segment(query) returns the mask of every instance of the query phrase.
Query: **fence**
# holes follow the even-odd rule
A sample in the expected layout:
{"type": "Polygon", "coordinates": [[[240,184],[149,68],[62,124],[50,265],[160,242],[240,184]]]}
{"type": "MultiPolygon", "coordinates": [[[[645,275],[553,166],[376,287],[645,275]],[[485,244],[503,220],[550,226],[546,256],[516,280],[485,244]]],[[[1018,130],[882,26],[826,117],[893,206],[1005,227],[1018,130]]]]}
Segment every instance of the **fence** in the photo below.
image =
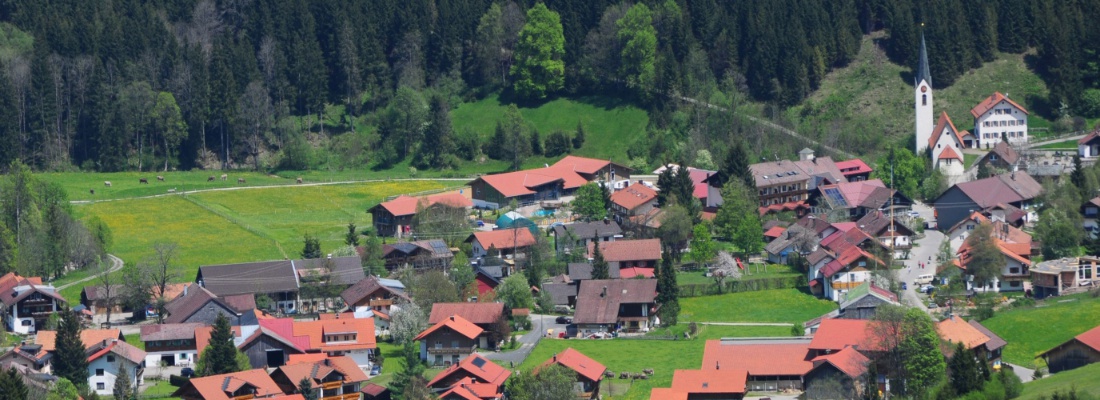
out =
{"type": "MultiPolygon", "coordinates": [[[[728,280],[723,283],[723,289],[720,293],[733,293],[764,290],[798,288],[804,286],[805,278],[801,275],[792,275],[790,276],[773,277],[736,280],[728,280]]],[[[709,283],[707,284],[684,284],[680,285],[680,297],[693,297],[720,294],[717,283],[709,283]]]]}

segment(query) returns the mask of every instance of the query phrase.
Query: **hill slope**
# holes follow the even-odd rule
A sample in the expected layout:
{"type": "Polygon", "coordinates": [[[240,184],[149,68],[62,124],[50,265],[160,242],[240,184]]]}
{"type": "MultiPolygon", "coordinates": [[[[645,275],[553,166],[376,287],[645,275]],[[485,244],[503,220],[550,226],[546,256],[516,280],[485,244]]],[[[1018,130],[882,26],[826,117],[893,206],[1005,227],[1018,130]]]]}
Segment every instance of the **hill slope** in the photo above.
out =
{"type": "MultiPolygon", "coordinates": [[[[881,149],[883,144],[896,142],[912,135],[914,126],[912,77],[910,68],[892,63],[877,44],[883,37],[882,31],[863,38],[857,58],[847,66],[833,71],[826,76],[818,90],[800,104],[787,110],[786,117],[796,125],[798,131],[809,136],[818,138],[827,144],[865,154],[881,149]]],[[[973,120],[969,113],[970,108],[995,91],[1004,93],[1032,111],[1029,121],[1030,128],[1046,127],[1051,124],[1035,111],[1045,109],[1049,92],[1043,81],[1026,64],[1027,55],[999,54],[997,59],[968,72],[949,87],[937,87],[934,92],[935,112],[946,111],[959,129],[971,129],[973,120]]]]}

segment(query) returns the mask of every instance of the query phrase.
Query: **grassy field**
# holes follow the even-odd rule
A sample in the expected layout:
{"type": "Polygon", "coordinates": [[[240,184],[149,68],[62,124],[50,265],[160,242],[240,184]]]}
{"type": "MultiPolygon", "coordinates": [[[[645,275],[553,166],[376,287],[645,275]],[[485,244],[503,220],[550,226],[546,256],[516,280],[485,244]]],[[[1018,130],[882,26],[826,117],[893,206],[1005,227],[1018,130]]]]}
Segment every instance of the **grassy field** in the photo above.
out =
{"type": "Polygon", "coordinates": [[[705,340],[726,337],[775,337],[790,336],[789,328],[781,327],[744,327],[704,326],[694,340],[665,341],[661,340],[542,340],[535,348],[530,356],[520,365],[520,369],[528,370],[540,364],[555,354],[570,347],[592,358],[616,373],[623,371],[638,372],[647,368],[653,368],[655,372],[650,380],[636,381],[631,385],[617,379],[609,380],[614,384],[609,390],[607,385],[600,390],[604,397],[616,400],[633,399],[648,399],[651,387],[669,387],[674,369],[700,369],[705,340]]]}
{"type": "Polygon", "coordinates": [[[1095,378],[1100,375],[1100,364],[1093,364],[1081,368],[1052,375],[1037,381],[1029,382],[1024,385],[1024,392],[1019,399],[1024,400],[1033,400],[1045,396],[1049,398],[1052,393],[1059,391],[1064,394],[1074,387],[1079,394],[1087,394],[1094,398],[1100,398],[1100,379],[1095,378]]]}
{"type": "MultiPolygon", "coordinates": [[[[544,140],[553,130],[563,130],[572,135],[579,122],[583,124],[586,134],[586,140],[582,148],[576,151],[576,155],[603,158],[613,158],[625,162],[625,147],[638,138],[644,136],[648,120],[646,112],[626,102],[606,97],[581,97],[573,99],[557,98],[533,108],[520,106],[520,113],[534,128],[538,129],[544,140]]],[[[477,133],[484,139],[491,138],[498,120],[502,119],[508,105],[495,95],[476,102],[462,104],[451,113],[455,131],[460,132],[467,129],[477,133]]]]}
{"type": "Polygon", "coordinates": [[[173,386],[166,380],[153,381],[151,380],[146,380],[143,387],[145,390],[142,394],[141,399],[175,399],[177,398],[170,395],[175,392],[178,388],[173,386]]]}
{"type": "Polygon", "coordinates": [[[1063,141],[1051,143],[1036,147],[1042,149],[1070,150],[1077,150],[1077,139],[1071,139],[1063,141]]]}
{"type": "MultiPolygon", "coordinates": [[[[352,221],[362,228],[370,225],[370,216],[365,211],[387,196],[443,188],[456,183],[451,181],[397,181],[323,186],[255,188],[246,190],[202,192],[198,194],[101,202],[74,206],[76,212],[84,218],[98,216],[112,229],[115,245],[110,251],[128,263],[136,263],[153,254],[153,244],[160,241],[172,241],[179,244],[178,264],[182,267],[177,274],[177,281],[192,280],[200,265],[267,260],[298,256],[302,246],[302,236],[307,232],[320,238],[323,251],[331,251],[341,246],[347,223],[352,221]]],[[[61,291],[71,301],[79,298],[80,284],[61,291]]],[[[82,274],[76,273],[61,282],[77,279],[82,274]]]]}
{"type": "Polygon", "coordinates": [[[1087,294],[1048,299],[1039,306],[1001,311],[991,318],[981,323],[1009,343],[1002,355],[1005,361],[1031,368],[1035,367],[1035,357],[1040,353],[1050,349],[1096,326],[1100,321],[1100,298],[1091,298],[1087,294]]]}
{"type": "MultiPolygon", "coordinates": [[[[830,72],[821,83],[819,89],[800,104],[787,110],[787,118],[795,122],[801,133],[822,132],[834,122],[839,122],[842,128],[836,144],[842,148],[864,153],[873,151],[867,140],[884,140],[890,143],[913,133],[913,105],[914,99],[911,67],[892,63],[875,43],[884,33],[864,37],[860,51],[855,60],[847,66],[830,72]],[[876,133],[873,135],[859,135],[859,131],[876,133]]],[[[974,121],[968,110],[995,91],[1003,92],[1032,112],[1029,118],[1029,128],[1047,128],[1052,124],[1036,111],[1044,109],[1049,92],[1045,84],[1026,64],[1025,55],[999,54],[995,60],[965,74],[949,87],[938,85],[933,75],[935,114],[945,110],[959,129],[971,130],[974,121]]]]}
{"type": "MultiPolygon", "coordinates": [[[[789,266],[780,264],[754,264],[752,265],[747,265],[748,270],[744,276],[745,279],[749,279],[779,277],[797,275],[802,275],[789,266]]],[[[713,278],[706,277],[702,270],[692,271],[681,272],[677,274],[677,282],[682,285],[689,284],[715,284],[713,278]]]]}
{"type": "Polygon", "coordinates": [[[726,294],[715,296],[694,297],[681,299],[680,321],[723,322],[801,323],[824,314],[836,308],[836,304],[830,301],[820,299],[795,289],[780,289],[726,294]]]}

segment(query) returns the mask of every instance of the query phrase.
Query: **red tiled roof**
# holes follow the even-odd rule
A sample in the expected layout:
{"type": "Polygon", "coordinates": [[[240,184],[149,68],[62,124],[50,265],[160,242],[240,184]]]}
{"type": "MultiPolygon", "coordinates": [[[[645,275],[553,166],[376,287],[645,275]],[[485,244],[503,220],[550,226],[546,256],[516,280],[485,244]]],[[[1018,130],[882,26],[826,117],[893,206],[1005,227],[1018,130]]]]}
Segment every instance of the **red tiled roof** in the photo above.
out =
{"type": "Polygon", "coordinates": [[[657,191],[640,182],[636,182],[625,188],[615,192],[610,197],[611,202],[629,211],[634,209],[648,202],[653,201],[657,198],[657,191]]]}
{"type": "Polygon", "coordinates": [[[978,118],[983,114],[989,111],[998,104],[1003,101],[1005,101],[1026,114],[1030,114],[1028,111],[1017,103],[1008,98],[999,92],[996,92],[982,101],[972,108],[970,112],[974,118],[978,118]]]}
{"type": "Polygon", "coordinates": [[[1078,140],[1077,144],[1082,145],[1086,144],[1100,136],[1100,128],[1094,130],[1088,134],[1084,137],[1078,140]]]}
{"type": "Polygon", "coordinates": [[[504,303],[434,303],[427,323],[432,324],[436,324],[451,316],[457,315],[470,322],[476,324],[491,324],[496,323],[503,315],[504,303]]]}
{"type": "Polygon", "coordinates": [[[950,131],[954,134],[961,146],[964,143],[963,138],[963,133],[957,129],[949,117],[946,112],[941,112],[940,116],[929,140],[929,148],[935,148],[943,132],[946,128],[950,128],[950,131]]]}
{"type": "Polygon", "coordinates": [[[401,195],[392,200],[380,203],[378,206],[382,207],[395,216],[399,216],[414,215],[418,207],[422,204],[426,207],[442,204],[454,208],[463,208],[472,207],[472,201],[462,194],[455,192],[449,192],[422,197],[413,197],[405,195],[401,195]]]}
{"type": "Polygon", "coordinates": [[[490,231],[480,231],[472,234],[472,239],[478,241],[484,249],[494,248],[498,250],[505,249],[510,249],[514,247],[527,247],[535,244],[536,240],[529,229],[525,227],[490,231]]]}
{"type": "Polygon", "coordinates": [[[606,367],[576,350],[572,348],[568,348],[555,355],[536,368],[536,372],[540,369],[551,364],[559,364],[576,372],[580,375],[592,381],[598,382],[603,378],[603,374],[606,370],[606,367]]]}
{"type": "Polygon", "coordinates": [[[871,291],[876,293],[889,299],[894,302],[897,302],[898,300],[897,294],[886,289],[880,287],[876,285],[872,282],[869,288],[871,291]]]}
{"type": "MultiPolygon", "coordinates": [[[[605,261],[612,262],[632,261],[641,260],[660,260],[662,256],[661,253],[661,243],[660,239],[639,239],[635,240],[619,240],[612,242],[599,242],[601,253],[605,261]]],[[[591,242],[588,244],[587,255],[589,258],[593,257],[595,243],[591,242]]]]}
{"type": "Polygon", "coordinates": [[[1093,349],[1100,352],[1100,325],[1075,337],[1075,339],[1093,349]]]}
{"type": "Polygon", "coordinates": [[[510,371],[477,354],[472,354],[456,364],[455,364],[436,375],[432,380],[428,382],[427,386],[432,387],[449,376],[461,370],[476,378],[481,383],[487,383],[499,386],[503,385],[507,378],[511,375],[510,371]]]}
{"type": "Polygon", "coordinates": [[[983,345],[991,339],[957,316],[952,316],[937,323],[937,330],[941,338],[946,341],[954,343],[962,343],[966,349],[971,349],[983,345]]]}
{"type": "Polygon", "coordinates": [[[234,373],[193,378],[173,394],[178,396],[190,388],[199,393],[204,400],[230,400],[226,392],[232,392],[247,384],[256,388],[255,397],[264,397],[276,395],[283,393],[278,386],[263,369],[254,369],[234,373]]]}
{"type": "Polygon", "coordinates": [[[702,200],[708,197],[709,186],[706,182],[710,176],[716,173],[716,171],[703,170],[689,167],[689,175],[693,182],[693,197],[702,200]]]}
{"type": "Polygon", "coordinates": [[[671,388],[652,388],[651,391],[650,400],[688,400],[688,393],[680,392],[675,390],[671,388]]]}
{"type": "Polygon", "coordinates": [[[271,318],[267,319],[262,319],[258,321],[259,325],[266,330],[268,334],[276,335],[279,338],[291,344],[295,347],[304,351],[311,348],[309,337],[302,335],[295,335],[293,326],[295,322],[292,318],[271,318]]]}
{"type": "Polygon", "coordinates": [[[447,328],[468,338],[473,339],[479,336],[484,330],[481,328],[458,315],[453,315],[437,323],[421,332],[414,340],[421,340],[435,332],[443,328],[447,328]]]}
{"type": "Polygon", "coordinates": [[[293,321],[293,336],[308,336],[309,344],[309,350],[319,350],[323,352],[346,351],[350,350],[371,349],[377,348],[374,321],[371,317],[360,319],[343,319],[308,321],[293,321]],[[324,341],[325,334],[350,333],[356,333],[354,343],[340,342],[329,344],[324,341]]]}
{"type": "Polygon", "coordinates": [[[746,390],[746,384],[748,377],[748,372],[743,369],[734,369],[730,367],[726,369],[674,370],[671,390],[691,394],[744,394],[746,390]]]}
{"type": "Polygon", "coordinates": [[[820,324],[808,348],[815,350],[823,350],[838,351],[850,346],[854,346],[861,350],[870,351],[878,351],[881,347],[874,339],[871,334],[870,321],[866,320],[846,319],[825,319],[820,324]]]}
{"type": "Polygon", "coordinates": [[[115,338],[111,338],[92,346],[87,347],[88,350],[94,352],[87,358],[87,362],[91,362],[106,354],[113,353],[136,364],[141,364],[144,360],[146,356],[146,352],[122,340],[115,338]]]}
{"type": "Polygon", "coordinates": [[[369,378],[350,357],[342,356],[324,358],[306,362],[291,362],[278,368],[290,381],[296,384],[304,378],[312,379],[314,386],[319,386],[323,379],[335,372],[343,376],[342,383],[349,384],[367,381],[369,378]]]}
{"type": "Polygon", "coordinates": [[[809,208],[809,205],[805,201],[801,200],[799,201],[789,202],[777,204],[773,204],[765,207],[758,207],[758,214],[763,215],[770,213],[775,213],[788,211],[792,211],[800,209],[809,208]]]}
{"type": "Polygon", "coordinates": [[[772,227],[765,232],[764,231],[764,236],[768,237],[777,238],[781,236],[786,230],[786,228],[778,225],[772,227]]]}
{"type": "Polygon", "coordinates": [[[807,357],[810,349],[809,344],[801,343],[751,344],[724,344],[719,340],[707,340],[705,347],[702,365],[704,369],[716,369],[721,370],[734,368],[747,370],[749,375],[756,376],[773,376],[778,375],[801,376],[812,369],[812,364],[807,357]]]}
{"type": "Polygon", "coordinates": [[[958,154],[952,147],[946,147],[940,154],[940,159],[952,159],[963,160],[963,157],[958,154]]]}
{"type": "MultiPolygon", "coordinates": [[[[553,164],[550,168],[571,170],[577,172],[590,175],[594,175],[613,163],[608,160],[597,159],[568,155],[557,162],[553,164]]],[[[619,165],[618,168],[622,168],[629,171],[629,168],[619,165]]]]}
{"type": "MultiPolygon", "coordinates": [[[[85,348],[90,348],[106,340],[115,339],[124,339],[120,329],[83,329],[80,333],[81,340],[85,348]]],[[[42,331],[36,332],[35,343],[41,346],[39,357],[46,354],[48,352],[56,350],[56,331],[42,331]]]]}
{"type": "Polygon", "coordinates": [[[846,347],[838,352],[826,355],[819,356],[813,359],[815,369],[826,363],[829,363],[850,377],[856,378],[862,375],[866,372],[870,360],[852,347],[846,347]]]}
{"type": "Polygon", "coordinates": [[[501,386],[485,383],[477,383],[472,379],[468,377],[461,379],[454,384],[446,391],[439,395],[439,399],[452,399],[457,396],[465,400],[494,400],[500,398],[501,390],[501,386]]]}
{"type": "Polygon", "coordinates": [[[654,278],[655,276],[654,268],[634,267],[628,267],[619,269],[619,279],[632,279],[639,276],[646,278],[654,278]]]}
{"type": "Polygon", "coordinates": [[[844,176],[848,176],[860,174],[869,173],[873,171],[865,162],[858,158],[853,160],[840,161],[834,162],[844,176]]]}

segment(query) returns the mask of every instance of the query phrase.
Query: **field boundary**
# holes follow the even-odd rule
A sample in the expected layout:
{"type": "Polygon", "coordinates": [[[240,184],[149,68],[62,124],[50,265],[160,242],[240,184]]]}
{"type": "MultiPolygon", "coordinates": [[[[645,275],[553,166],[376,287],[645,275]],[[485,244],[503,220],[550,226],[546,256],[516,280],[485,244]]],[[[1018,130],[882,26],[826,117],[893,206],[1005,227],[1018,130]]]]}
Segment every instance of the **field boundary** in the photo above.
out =
{"type": "Polygon", "coordinates": [[[187,201],[213,214],[223,218],[235,225],[261,238],[271,241],[277,250],[282,254],[284,258],[288,257],[286,252],[277,241],[273,237],[234,218],[227,213],[216,210],[212,207],[190,196],[183,195],[182,198],[187,201]]]}

